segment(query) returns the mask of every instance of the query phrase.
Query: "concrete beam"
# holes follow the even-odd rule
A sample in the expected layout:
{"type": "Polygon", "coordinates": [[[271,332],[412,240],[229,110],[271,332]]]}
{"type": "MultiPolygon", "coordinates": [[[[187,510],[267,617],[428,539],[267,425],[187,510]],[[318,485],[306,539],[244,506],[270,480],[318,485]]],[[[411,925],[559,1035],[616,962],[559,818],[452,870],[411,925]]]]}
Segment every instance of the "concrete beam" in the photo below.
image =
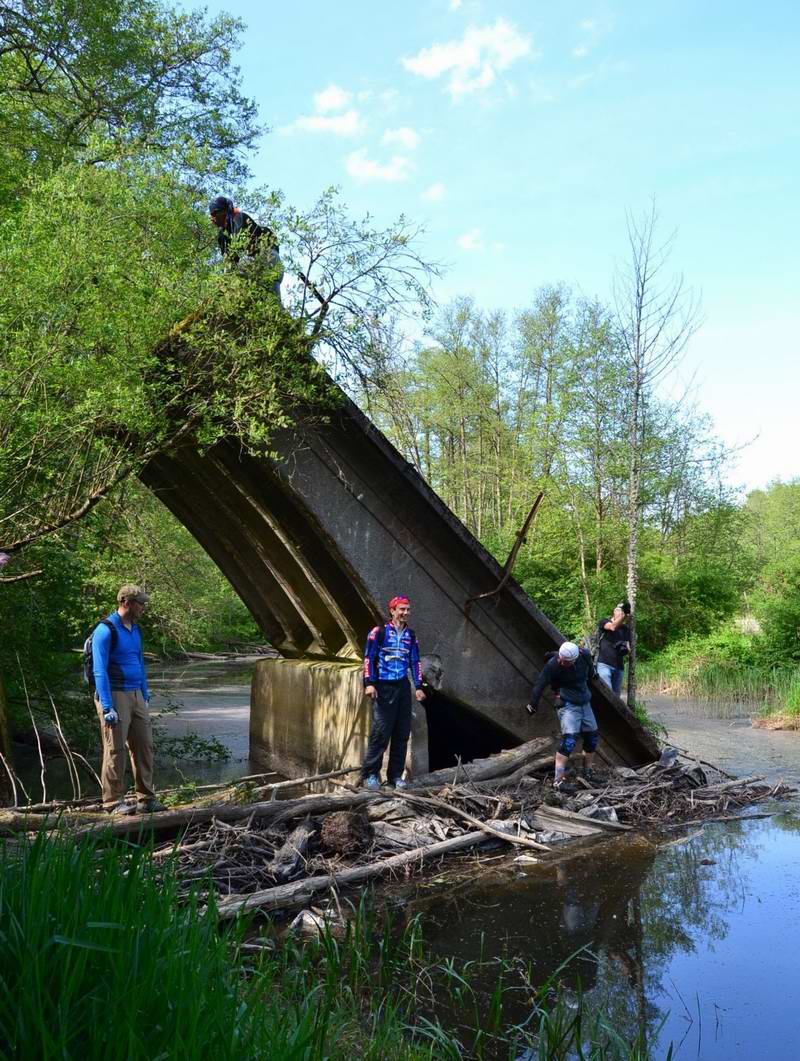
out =
{"type": "MultiPolygon", "coordinates": [[[[443,669],[442,692],[495,724],[520,742],[552,731],[552,718],[544,711],[531,721],[523,709],[546,652],[558,646],[564,637],[512,579],[497,595],[464,609],[467,600],[497,588],[503,572],[497,563],[354,404],[344,399],[330,421],[311,430],[281,431],[273,441],[276,459],[250,457],[225,440],[201,455],[189,446],[154,460],[142,476],[202,544],[225,573],[277,649],[288,656],[351,660],[359,658],[368,629],[386,615],[386,599],[397,592],[407,593],[412,601],[412,622],[424,652],[440,655],[443,669]]],[[[603,753],[613,762],[637,765],[657,757],[656,741],[601,682],[595,687],[594,704],[603,736],[603,753]]],[[[298,727],[307,716],[298,708],[298,727]]]]}

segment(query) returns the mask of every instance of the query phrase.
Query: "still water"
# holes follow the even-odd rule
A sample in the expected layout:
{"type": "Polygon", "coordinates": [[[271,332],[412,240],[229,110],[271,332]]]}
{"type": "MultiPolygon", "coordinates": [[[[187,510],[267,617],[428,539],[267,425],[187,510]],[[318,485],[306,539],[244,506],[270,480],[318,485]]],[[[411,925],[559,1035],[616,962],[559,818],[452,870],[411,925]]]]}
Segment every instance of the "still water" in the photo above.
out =
{"type": "MultiPolygon", "coordinates": [[[[262,769],[249,760],[250,683],[256,658],[246,657],[236,660],[159,664],[148,667],[148,682],[156,748],[155,782],[158,789],[173,786],[188,778],[199,784],[216,782],[257,772],[262,769]],[[173,740],[193,734],[202,739],[217,741],[227,755],[222,759],[203,755],[203,746],[190,742],[177,747],[173,740]]],[[[42,799],[41,767],[35,743],[31,742],[14,748],[15,767],[34,803],[42,799]]],[[[46,796],[51,799],[66,799],[74,796],[69,773],[62,757],[57,756],[46,759],[46,796]]],[[[81,770],[82,795],[95,795],[99,789],[87,771],[81,770]]],[[[96,745],[87,750],[87,759],[99,773],[100,741],[98,732],[96,745]]],[[[91,730],[95,724],[96,715],[89,694],[83,696],[91,730]]]]}
{"type": "MultiPolygon", "coordinates": [[[[796,805],[781,804],[771,817],[710,824],[647,839],[625,837],[588,848],[559,865],[513,863],[513,855],[476,863],[472,879],[415,885],[408,908],[421,916],[427,941],[439,955],[466,960],[499,956],[530,962],[536,983],[543,983],[575,953],[563,976],[576,989],[579,981],[590,1010],[601,1011],[619,1032],[631,1038],[643,1029],[654,1058],[664,1057],[671,1042],[677,1058],[716,1061],[793,1061],[800,1056],[800,821],[796,805]]],[[[221,741],[231,754],[227,763],[201,763],[160,757],[156,783],[162,788],[188,775],[202,784],[257,771],[248,758],[249,689],[253,660],[236,663],[194,663],[151,668],[152,705],[168,738],[192,732],[221,741]]],[[[712,718],[692,704],[663,698],[650,703],[651,712],[667,727],[673,742],[740,775],[758,775],[800,783],[800,733],[774,733],[751,729],[747,718],[712,718]]],[[[38,775],[38,763],[31,765],[31,780],[38,775]]],[[[524,1020],[523,1008],[510,1019],[524,1020]]]]}
{"type": "MultiPolygon", "coordinates": [[[[530,962],[538,985],[574,955],[563,977],[576,990],[579,982],[590,1014],[600,1011],[615,1029],[630,1039],[643,1030],[654,1058],[664,1057],[671,1042],[675,1057],[728,1061],[767,1058],[786,1061],[800,1057],[800,975],[800,817],[785,808],[769,819],[710,824],[670,838],[666,846],[628,837],[589,850],[557,866],[502,866],[434,897],[419,896],[411,905],[422,917],[425,937],[439,955],[468,960],[498,956],[530,962]]],[[[524,1009],[510,1019],[524,1020],[524,1009]]]]}

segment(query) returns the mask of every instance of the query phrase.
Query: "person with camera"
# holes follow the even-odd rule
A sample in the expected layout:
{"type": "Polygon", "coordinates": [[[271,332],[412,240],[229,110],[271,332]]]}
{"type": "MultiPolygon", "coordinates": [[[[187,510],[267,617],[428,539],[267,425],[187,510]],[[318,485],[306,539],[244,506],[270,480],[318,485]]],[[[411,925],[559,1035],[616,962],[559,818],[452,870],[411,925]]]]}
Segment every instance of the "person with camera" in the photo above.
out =
{"type": "Polygon", "coordinates": [[[252,275],[252,264],[258,261],[264,266],[272,289],[280,302],[281,296],[280,286],[284,273],[279,254],[278,242],[273,231],[266,226],[260,224],[246,212],[235,206],[231,199],[219,194],[209,204],[210,221],[218,228],[217,240],[221,255],[235,266],[240,266],[240,271],[252,275]],[[245,261],[240,263],[241,252],[245,253],[245,261]]]}
{"type": "Polygon", "coordinates": [[[625,657],[630,651],[630,631],[626,621],[631,611],[629,602],[622,602],[615,607],[611,618],[602,618],[598,624],[598,647],[596,667],[598,676],[617,696],[621,695],[624,673],[625,657]]]}

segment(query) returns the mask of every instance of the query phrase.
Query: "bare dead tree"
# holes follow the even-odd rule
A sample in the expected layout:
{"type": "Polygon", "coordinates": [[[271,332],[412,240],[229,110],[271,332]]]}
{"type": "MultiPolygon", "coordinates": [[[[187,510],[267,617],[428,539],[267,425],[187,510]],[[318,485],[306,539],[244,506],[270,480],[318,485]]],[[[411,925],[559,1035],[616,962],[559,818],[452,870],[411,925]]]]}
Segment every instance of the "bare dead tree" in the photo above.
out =
{"type": "Polygon", "coordinates": [[[654,200],[648,211],[639,217],[627,216],[629,259],[615,279],[614,302],[619,342],[628,362],[629,376],[628,426],[629,455],[627,593],[631,605],[630,628],[630,648],[627,697],[632,708],[636,701],[636,601],[638,589],[639,531],[642,515],[641,485],[648,405],[656,384],[676,367],[690,339],[700,324],[699,304],[695,295],[686,285],[682,274],[668,275],[667,270],[675,239],[674,231],[662,242],[658,236],[658,214],[654,200]]]}

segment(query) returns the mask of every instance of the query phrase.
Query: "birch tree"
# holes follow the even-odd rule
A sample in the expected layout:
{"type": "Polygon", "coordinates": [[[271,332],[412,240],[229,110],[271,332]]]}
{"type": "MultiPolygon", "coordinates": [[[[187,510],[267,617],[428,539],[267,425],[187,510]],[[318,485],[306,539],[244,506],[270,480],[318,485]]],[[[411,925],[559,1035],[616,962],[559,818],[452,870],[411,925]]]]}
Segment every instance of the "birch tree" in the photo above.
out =
{"type": "Polygon", "coordinates": [[[630,706],[636,704],[636,605],[639,577],[639,531],[643,512],[642,481],[649,407],[656,385],[675,368],[699,322],[699,307],[693,292],[686,286],[682,275],[668,275],[668,268],[675,237],[674,233],[662,241],[658,234],[658,215],[654,201],[648,212],[637,218],[629,214],[627,221],[629,261],[617,274],[614,290],[615,315],[619,341],[627,361],[628,379],[627,440],[629,450],[628,503],[627,595],[631,605],[630,628],[630,651],[627,695],[630,706]]]}

